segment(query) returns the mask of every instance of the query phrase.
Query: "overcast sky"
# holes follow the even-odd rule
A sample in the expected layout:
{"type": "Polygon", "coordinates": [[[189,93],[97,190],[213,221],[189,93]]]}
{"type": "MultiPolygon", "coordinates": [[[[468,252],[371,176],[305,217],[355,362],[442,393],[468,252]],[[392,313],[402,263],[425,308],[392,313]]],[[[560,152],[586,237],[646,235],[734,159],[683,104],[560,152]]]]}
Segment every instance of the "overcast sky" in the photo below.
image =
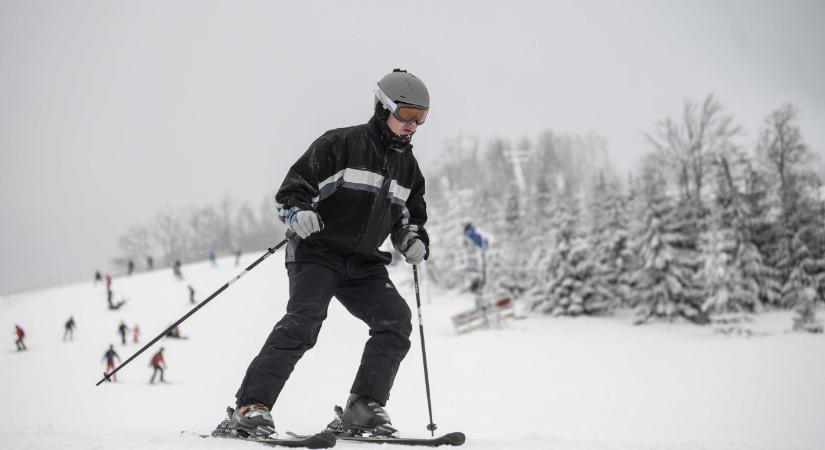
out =
{"type": "Polygon", "coordinates": [[[818,151],[825,146],[825,1],[546,1],[286,2],[264,1],[0,1],[0,292],[75,279],[91,280],[95,268],[105,269],[117,252],[116,239],[130,226],[147,222],[162,209],[215,203],[224,195],[258,204],[266,193],[276,190],[290,164],[325,130],[364,122],[370,117],[374,82],[395,67],[404,67],[424,79],[432,97],[432,114],[413,139],[425,176],[436,167],[444,140],[460,133],[514,138],[534,137],[543,130],[576,133],[597,131],[607,138],[611,158],[620,170],[629,170],[647,149],[640,135],[665,116],[678,114],[685,98],[700,99],[713,92],[744,128],[741,143],[752,146],[764,117],[786,101],[800,106],[804,138],[818,151]]]}

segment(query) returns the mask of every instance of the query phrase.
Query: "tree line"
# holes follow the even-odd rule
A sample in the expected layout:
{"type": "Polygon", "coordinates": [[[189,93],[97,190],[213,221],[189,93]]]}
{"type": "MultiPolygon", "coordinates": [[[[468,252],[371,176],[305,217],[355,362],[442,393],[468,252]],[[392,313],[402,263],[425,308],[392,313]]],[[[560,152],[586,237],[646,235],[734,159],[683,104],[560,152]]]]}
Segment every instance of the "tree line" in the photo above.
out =
{"type": "Polygon", "coordinates": [[[204,260],[212,250],[219,255],[267,248],[275,243],[279,236],[285,235],[283,225],[277,217],[273,196],[269,195],[264,198],[256,210],[247,202],[239,203],[225,196],[218,204],[167,210],[159,213],[146,223],[129,228],[118,240],[120,255],[113,260],[117,266],[125,267],[129,260],[141,260],[147,257],[154,257],[160,266],[169,266],[176,260],[185,262],[204,260]]]}

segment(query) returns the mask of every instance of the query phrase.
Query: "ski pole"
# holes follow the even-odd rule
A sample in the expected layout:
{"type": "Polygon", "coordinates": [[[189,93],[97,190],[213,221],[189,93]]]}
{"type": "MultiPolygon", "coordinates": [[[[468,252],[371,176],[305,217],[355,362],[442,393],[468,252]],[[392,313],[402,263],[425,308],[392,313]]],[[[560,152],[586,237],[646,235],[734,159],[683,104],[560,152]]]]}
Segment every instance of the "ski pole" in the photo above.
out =
{"type": "Polygon", "coordinates": [[[431,398],[430,391],[426,353],[422,315],[422,310],[419,291],[419,283],[418,278],[417,265],[413,265],[414,282],[415,288],[419,326],[420,336],[422,351],[424,374],[427,399],[429,418],[429,423],[426,428],[431,431],[431,435],[434,436],[434,432],[437,428],[436,424],[433,423],[432,414],[431,398]]]}
{"type": "Polygon", "coordinates": [[[110,373],[104,373],[103,378],[96,383],[96,387],[105,381],[111,381],[111,377],[130,362],[166,335],[172,330],[225,290],[231,285],[280,248],[288,242],[288,237],[279,243],[274,247],[270,248],[260,257],[240,273],[226,283],[207,298],[201,302],[186,314],[153,339],[125,361],[119,365],[110,373]]]}

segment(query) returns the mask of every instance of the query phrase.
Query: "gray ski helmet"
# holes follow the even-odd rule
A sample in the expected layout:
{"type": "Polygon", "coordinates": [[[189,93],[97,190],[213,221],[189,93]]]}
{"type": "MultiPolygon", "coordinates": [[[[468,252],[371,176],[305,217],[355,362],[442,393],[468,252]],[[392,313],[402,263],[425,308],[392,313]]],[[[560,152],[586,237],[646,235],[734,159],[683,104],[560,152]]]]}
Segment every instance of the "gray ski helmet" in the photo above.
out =
{"type": "Polygon", "coordinates": [[[430,100],[428,90],[422,81],[414,75],[404,70],[396,68],[392,73],[386,75],[377,83],[377,87],[375,91],[375,103],[382,103],[387,110],[394,112],[397,104],[406,105],[428,110],[430,106],[430,100]]]}

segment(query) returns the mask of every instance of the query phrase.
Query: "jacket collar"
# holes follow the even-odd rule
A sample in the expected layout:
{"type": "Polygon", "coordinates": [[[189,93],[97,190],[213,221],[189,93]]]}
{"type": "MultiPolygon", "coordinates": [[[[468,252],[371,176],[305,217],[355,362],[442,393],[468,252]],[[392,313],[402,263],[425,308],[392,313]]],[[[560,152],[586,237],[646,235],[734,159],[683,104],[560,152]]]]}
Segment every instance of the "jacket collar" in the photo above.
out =
{"type": "Polygon", "coordinates": [[[390,149],[401,154],[412,150],[413,146],[410,141],[412,137],[406,138],[393,134],[386,124],[386,122],[375,115],[373,115],[368,123],[369,128],[374,132],[379,139],[384,149],[390,149]]]}

